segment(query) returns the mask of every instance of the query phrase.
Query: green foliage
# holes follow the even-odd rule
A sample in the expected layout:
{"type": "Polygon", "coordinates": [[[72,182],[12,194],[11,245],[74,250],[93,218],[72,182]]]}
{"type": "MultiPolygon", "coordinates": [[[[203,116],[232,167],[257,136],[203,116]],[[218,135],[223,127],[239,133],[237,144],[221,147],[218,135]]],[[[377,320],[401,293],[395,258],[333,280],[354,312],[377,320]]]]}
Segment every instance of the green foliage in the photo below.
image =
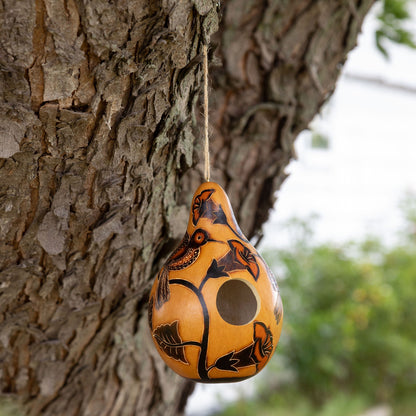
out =
{"type": "Polygon", "coordinates": [[[412,244],[416,244],[416,193],[408,191],[405,195],[401,201],[400,206],[405,218],[406,222],[406,227],[404,231],[404,240],[412,244]]]}
{"type": "Polygon", "coordinates": [[[285,308],[286,326],[286,339],[281,352],[296,376],[296,381],[301,391],[317,403],[322,402],[340,391],[364,394],[374,401],[390,401],[416,392],[416,328],[415,324],[416,310],[416,250],[414,246],[400,247],[388,251],[375,241],[366,241],[363,245],[337,247],[322,245],[314,247],[298,243],[289,250],[266,254],[266,259],[273,265],[283,267],[283,278],[280,285],[285,308]]]}
{"type": "Polygon", "coordinates": [[[316,131],[313,131],[312,134],[311,143],[311,147],[315,149],[325,149],[325,150],[329,148],[329,138],[325,135],[316,131]]]}
{"type": "Polygon", "coordinates": [[[339,394],[330,399],[322,406],[318,408],[313,406],[307,398],[300,395],[294,390],[285,389],[281,394],[277,394],[262,398],[257,401],[251,401],[242,399],[226,409],[220,416],[282,416],[309,416],[313,414],[315,416],[355,416],[365,411],[368,405],[365,399],[359,396],[352,398],[343,394],[339,394]]]}
{"type": "Polygon", "coordinates": [[[384,41],[389,40],[393,42],[407,46],[413,49],[416,49],[416,45],[411,32],[405,28],[404,23],[410,18],[409,9],[409,0],[382,0],[382,8],[377,17],[379,21],[380,25],[375,34],[377,48],[387,59],[388,53],[384,41]]]}

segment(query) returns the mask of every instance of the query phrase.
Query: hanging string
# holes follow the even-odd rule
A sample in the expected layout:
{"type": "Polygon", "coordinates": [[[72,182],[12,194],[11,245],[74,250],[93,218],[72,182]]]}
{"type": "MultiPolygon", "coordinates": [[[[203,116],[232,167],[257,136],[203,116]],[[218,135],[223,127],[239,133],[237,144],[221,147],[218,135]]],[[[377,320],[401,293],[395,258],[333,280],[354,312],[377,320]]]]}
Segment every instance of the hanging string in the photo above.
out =
{"type": "Polygon", "coordinates": [[[208,183],[210,180],[210,164],[209,141],[209,135],[208,112],[209,107],[208,96],[208,45],[203,44],[203,69],[204,103],[204,150],[205,166],[204,173],[205,179],[208,183]]]}

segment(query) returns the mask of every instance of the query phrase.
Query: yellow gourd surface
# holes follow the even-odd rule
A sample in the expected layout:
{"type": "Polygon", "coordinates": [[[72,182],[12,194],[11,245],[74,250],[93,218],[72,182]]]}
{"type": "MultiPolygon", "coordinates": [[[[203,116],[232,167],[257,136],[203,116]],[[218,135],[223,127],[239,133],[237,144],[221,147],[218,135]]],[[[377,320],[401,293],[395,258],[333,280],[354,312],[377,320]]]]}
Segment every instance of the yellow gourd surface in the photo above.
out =
{"type": "Polygon", "coordinates": [[[168,366],[183,377],[202,382],[230,382],[242,380],[257,374],[266,364],[274,352],[281,333],[283,309],[279,291],[274,276],[262,258],[242,233],[236,221],[226,192],[215,182],[205,182],[197,190],[193,198],[187,230],[179,247],[173,252],[157,275],[151,291],[149,303],[149,324],[153,340],[161,356],[168,366]]]}

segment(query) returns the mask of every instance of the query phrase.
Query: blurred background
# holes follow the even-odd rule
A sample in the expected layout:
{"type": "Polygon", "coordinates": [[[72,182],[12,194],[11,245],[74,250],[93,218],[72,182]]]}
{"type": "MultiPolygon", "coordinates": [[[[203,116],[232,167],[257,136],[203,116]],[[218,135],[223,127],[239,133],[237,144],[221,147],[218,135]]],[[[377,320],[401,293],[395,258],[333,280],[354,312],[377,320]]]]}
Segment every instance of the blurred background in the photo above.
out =
{"type": "Polygon", "coordinates": [[[272,362],[255,378],[232,385],[198,385],[187,406],[187,416],[222,415],[360,416],[416,416],[416,53],[414,41],[416,34],[416,2],[412,0],[385,0],[377,2],[366,20],[356,48],[350,54],[334,94],[307,130],[298,137],[296,147],[298,158],[286,169],[290,175],[277,195],[278,200],[264,233],[259,249],[277,276],[285,311],[283,332],[272,362]]]}

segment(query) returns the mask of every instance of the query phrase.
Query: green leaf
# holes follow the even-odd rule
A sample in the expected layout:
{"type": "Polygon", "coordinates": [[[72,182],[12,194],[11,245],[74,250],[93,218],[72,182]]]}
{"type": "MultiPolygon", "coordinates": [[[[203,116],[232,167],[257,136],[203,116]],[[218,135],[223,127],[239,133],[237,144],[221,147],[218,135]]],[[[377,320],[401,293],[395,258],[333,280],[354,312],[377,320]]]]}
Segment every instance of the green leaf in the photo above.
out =
{"type": "Polygon", "coordinates": [[[388,59],[388,52],[384,41],[390,41],[394,43],[403,45],[416,50],[416,44],[413,38],[413,34],[405,28],[406,21],[410,19],[409,6],[409,0],[383,0],[383,7],[377,18],[380,24],[379,28],[375,31],[375,39],[378,50],[388,59]]]}

